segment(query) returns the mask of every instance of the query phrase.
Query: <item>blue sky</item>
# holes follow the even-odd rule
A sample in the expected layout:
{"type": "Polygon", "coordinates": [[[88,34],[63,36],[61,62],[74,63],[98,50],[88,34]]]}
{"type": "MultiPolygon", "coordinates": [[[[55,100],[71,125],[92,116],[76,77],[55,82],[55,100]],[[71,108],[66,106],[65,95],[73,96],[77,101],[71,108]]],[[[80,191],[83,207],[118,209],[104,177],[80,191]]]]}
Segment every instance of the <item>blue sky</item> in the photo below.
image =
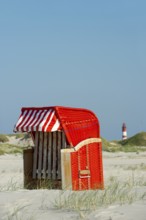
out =
{"type": "Polygon", "coordinates": [[[22,1],[18,0],[0,1],[0,100],[1,105],[0,112],[0,133],[13,133],[13,128],[19,116],[21,107],[34,106],[48,106],[57,105],[79,107],[86,108],[94,111],[99,119],[101,128],[101,136],[109,140],[120,139],[122,135],[121,128],[124,121],[127,126],[128,136],[132,136],[141,131],[146,131],[146,104],[145,100],[146,86],[146,1],[138,0],[125,0],[121,1],[115,0],[105,0],[101,1],[97,0],[53,0],[28,0],[22,1]]]}

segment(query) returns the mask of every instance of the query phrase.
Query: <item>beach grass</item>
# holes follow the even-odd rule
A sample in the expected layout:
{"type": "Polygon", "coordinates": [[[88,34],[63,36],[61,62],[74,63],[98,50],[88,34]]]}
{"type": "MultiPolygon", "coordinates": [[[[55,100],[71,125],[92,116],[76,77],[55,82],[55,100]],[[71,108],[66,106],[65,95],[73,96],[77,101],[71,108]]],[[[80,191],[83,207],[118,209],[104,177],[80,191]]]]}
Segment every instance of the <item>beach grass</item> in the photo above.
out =
{"type": "Polygon", "coordinates": [[[92,211],[102,207],[106,207],[110,205],[117,204],[121,205],[126,204],[130,204],[137,200],[146,199],[146,193],[138,193],[137,187],[142,186],[146,186],[146,182],[142,178],[136,179],[133,174],[129,179],[123,182],[119,181],[118,178],[111,176],[108,181],[106,185],[104,190],[98,190],[76,191],[61,191],[59,196],[58,197],[54,202],[54,206],[58,209],[74,210],[80,213],[84,216],[88,213],[92,211]]]}
{"type": "Polygon", "coordinates": [[[0,143],[0,155],[9,154],[16,154],[21,153],[22,155],[23,149],[23,148],[19,146],[7,143],[0,143]]]}
{"type": "Polygon", "coordinates": [[[146,151],[146,132],[141,132],[125,140],[115,141],[109,141],[104,138],[102,138],[102,147],[103,151],[112,152],[137,152],[135,153],[144,152],[146,151]]]}
{"type": "Polygon", "coordinates": [[[118,143],[124,146],[128,145],[129,146],[146,146],[146,132],[141,132],[139,133],[138,133],[135,135],[125,140],[119,141],[118,143]]]}
{"type": "Polygon", "coordinates": [[[27,217],[25,212],[25,215],[22,215],[21,212],[23,210],[29,206],[29,204],[25,205],[23,204],[19,204],[21,205],[15,205],[11,211],[11,212],[7,214],[7,219],[5,220],[35,220],[36,218],[34,214],[32,212],[32,215],[28,216],[27,214],[27,217]]]}
{"type": "MultiPolygon", "coordinates": [[[[134,153],[145,152],[146,150],[146,145],[144,146],[140,145],[138,146],[136,141],[134,138],[135,142],[135,145],[131,145],[129,141],[127,139],[125,143],[125,141],[107,141],[106,139],[102,138],[102,149],[103,151],[116,153],[117,152],[126,152],[124,153],[131,152],[136,152],[134,153]]],[[[142,140],[141,145],[143,142],[142,140]]]]}
{"type": "Polygon", "coordinates": [[[7,136],[3,134],[0,134],[0,142],[3,143],[10,141],[9,140],[7,136]]]}
{"type": "Polygon", "coordinates": [[[117,152],[124,152],[126,153],[131,152],[131,153],[133,152],[138,153],[142,152],[146,152],[146,147],[136,146],[128,146],[130,145],[123,146],[118,144],[116,145],[112,145],[112,144],[109,146],[103,145],[102,149],[103,151],[116,153],[117,152]]]}
{"type": "Polygon", "coordinates": [[[0,192],[9,191],[16,191],[22,189],[23,189],[23,184],[18,183],[15,179],[16,178],[12,178],[7,182],[8,183],[4,185],[0,185],[0,192]]]}

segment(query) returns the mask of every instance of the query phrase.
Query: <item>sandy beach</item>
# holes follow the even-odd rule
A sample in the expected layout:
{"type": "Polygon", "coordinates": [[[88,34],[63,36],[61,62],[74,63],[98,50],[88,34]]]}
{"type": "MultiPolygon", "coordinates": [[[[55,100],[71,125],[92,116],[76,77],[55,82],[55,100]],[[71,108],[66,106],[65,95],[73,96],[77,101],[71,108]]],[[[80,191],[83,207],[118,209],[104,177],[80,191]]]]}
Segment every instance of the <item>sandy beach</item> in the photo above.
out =
{"type": "Polygon", "coordinates": [[[116,179],[122,184],[122,182],[127,181],[128,184],[131,181],[135,182],[134,189],[138,195],[143,195],[143,197],[138,198],[138,197],[129,203],[125,202],[122,205],[118,202],[110,203],[112,204],[98,206],[88,211],[84,212],[84,210],[74,210],[67,207],[59,207],[59,200],[63,190],[49,190],[45,189],[35,190],[29,190],[23,189],[23,156],[19,154],[20,155],[6,155],[0,156],[0,219],[3,220],[46,220],[50,219],[57,220],[77,219],[104,220],[145,220],[146,218],[146,159],[146,152],[135,154],[137,153],[113,153],[103,152],[103,162],[104,172],[105,190],[107,186],[109,181],[109,180],[116,179]]]}

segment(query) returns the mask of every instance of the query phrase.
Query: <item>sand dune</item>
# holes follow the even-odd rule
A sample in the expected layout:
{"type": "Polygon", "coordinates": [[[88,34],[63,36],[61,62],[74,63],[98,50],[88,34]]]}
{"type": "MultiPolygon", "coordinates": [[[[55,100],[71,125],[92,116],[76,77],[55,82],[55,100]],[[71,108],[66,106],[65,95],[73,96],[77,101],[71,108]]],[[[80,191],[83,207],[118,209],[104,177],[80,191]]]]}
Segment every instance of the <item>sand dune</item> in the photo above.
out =
{"type": "Polygon", "coordinates": [[[139,194],[145,195],[140,199],[136,199],[130,204],[125,203],[121,205],[117,202],[113,204],[113,203],[107,205],[95,206],[95,208],[90,210],[74,210],[70,208],[66,207],[60,208],[55,206],[55,204],[58,204],[60,198],[61,190],[48,190],[44,189],[38,190],[27,190],[23,189],[23,155],[6,155],[0,156],[0,219],[3,220],[42,220],[46,220],[51,219],[56,220],[79,219],[102,220],[146,220],[146,153],[111,153],[103,152],[104,177],[105,181],[105,190],[107,186],[109,179],[115,178],[122,182],[127,180],[127,184],[130,178],[131,180],[136,182],[134,189],[138,195],[139,194]]]}

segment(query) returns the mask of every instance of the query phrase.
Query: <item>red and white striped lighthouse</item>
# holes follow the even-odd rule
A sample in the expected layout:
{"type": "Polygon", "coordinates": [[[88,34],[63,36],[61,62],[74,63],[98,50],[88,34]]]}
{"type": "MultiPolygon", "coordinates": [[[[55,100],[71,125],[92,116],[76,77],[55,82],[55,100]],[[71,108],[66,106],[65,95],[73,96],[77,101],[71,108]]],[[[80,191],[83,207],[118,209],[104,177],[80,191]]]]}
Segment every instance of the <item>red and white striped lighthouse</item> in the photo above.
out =
{"type": "Polygon", "coordinates": [[[128,139],[127,138],[127,130],[126,125],[127,124],[123,123],[122,128],[122,140],[128,139]]]}

